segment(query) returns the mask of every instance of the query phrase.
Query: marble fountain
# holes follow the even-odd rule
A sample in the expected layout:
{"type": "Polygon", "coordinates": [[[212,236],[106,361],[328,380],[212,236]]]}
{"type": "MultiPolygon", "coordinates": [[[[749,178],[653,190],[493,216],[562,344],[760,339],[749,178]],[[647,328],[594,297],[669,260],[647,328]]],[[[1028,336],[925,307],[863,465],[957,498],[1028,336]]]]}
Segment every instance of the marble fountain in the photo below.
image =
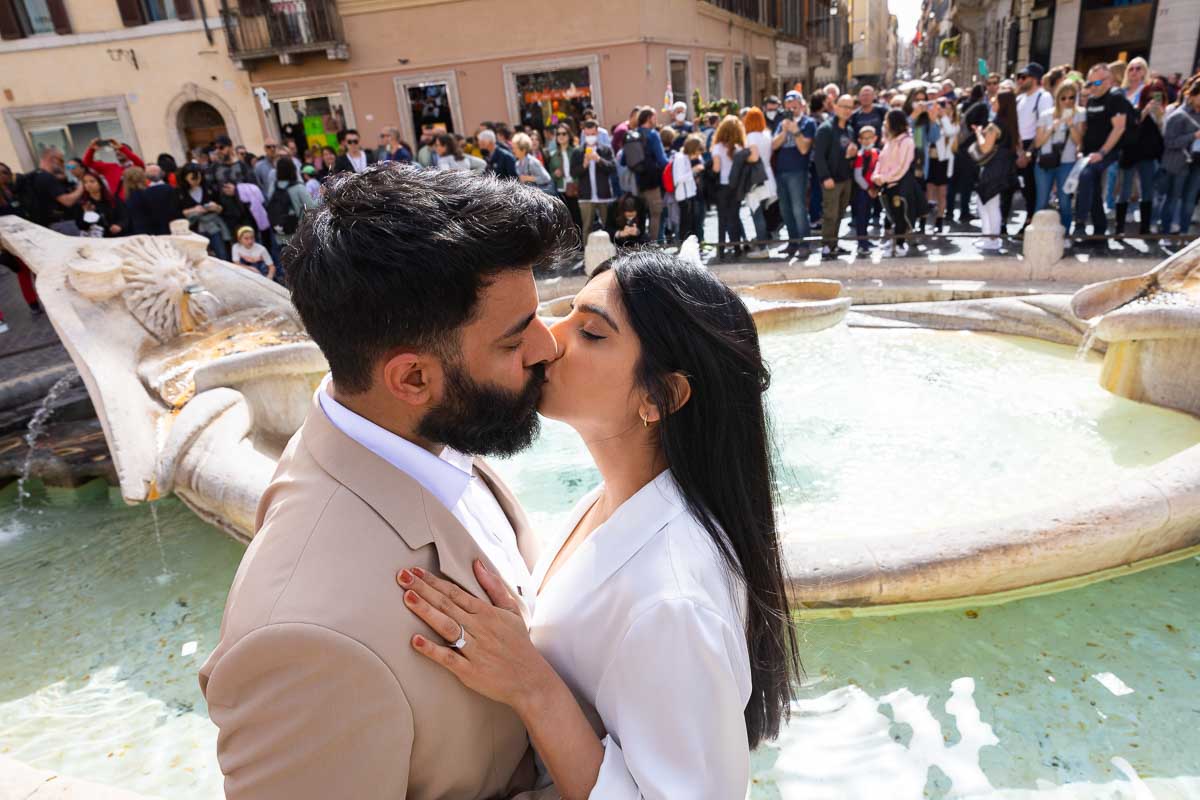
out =
{"type": "MultiPolygon", "coordinates": [[[[994,613],[998,622],[973,650],[982,664],[1000,649],[1021,651],[1021,627],[1074,605],[1104,603],[1103,587],[1141,579],[1133,573],[1200,553],[1200,241],[1143,275],[1089,286],[1076,294],[855,306],[836,280],[781,280],[738,287],[758,321],[775,375],[771,403],[784,464],[781,493],[791,587],[807,629],[805,646],[837,647],[830,625],[870,626],[908,609],[932,612],[904,617],[909,640],[937,647],[939,626],[994,613]],[[945,457],[937,436],[979,440],[970,452],[945,457]],[[1001,400],[983,421],[972,416],[991,395],[1001,400]],[[997,474],[1019,477],[1005,486],[990,482],[997,474]],[[1028,434],[1008,436],[1027,421],[1028,434]],[[1044,450],[1064,457],[1030,457],[1044,450]]],[[[96,509],[97,527],[154,563],[140,574],[147,608],[175,614],[165,647],[210,648],[223,594],[241,548],[207,540],[197,518],[244,542],[252,536],[256,503],[290,434],[298,427],[327,364],[300,326],[284,290],[256,274],[204,256],[204,241],[188,235],[110,241],[62,237],[10,217],[0,220],[0,244],[31,264],[48,314],[87,386],[113,457],[123,503],[160,506],[167,523],[155,549],[142,524],[130,527],[128,511],[96,509]]],[[[205,739],[194,714],[159,708],[172,683],[159,684],[133,715],[147,715],[146,769],[121,772],[108,763],[81,768],[63,743],[87,751],[89,737],[67,726],[21,738],[38,709],[74,703],[91,714],[99,692],[122,715],[131,698],[96,670],[97,653],[117,646],[104,628],[55,656],[25,654],[21,666],[51,674],[88,673],[81,689],[68,681],[11,701],[0,679],[0,778],[10,737],[17,759],[164,796],[207,797],[217,782],[210,759],[191,751],[170,763],[193,774],[164,782],[156,741],[205,739]]],[[[804,721],[833,715],[854,729],[874,703],[897,711],[893,727],[922,703],[918,680],[907,699],[842,690],[803,701],[800,724],[770,757],[756,754],[756,773],[779,786],[760,797],[879,797],[880,786],[822,794],[810,783],[787,783],[799,771],[821,769],[820,759],[799,766],[795,757],[824,736],[804,737],[804,721]]],[[[551,525],[593,478],[568,433],[549,424],[535,450],[501,466],[538,524],[551,525]]],[[[1175,620],[1172,604],[1157,595],[1112,607],[1112,619],[1175,620]]],[[[980,776],[955,761],[925,752],[962,797],[980,776]]],[[[859,661],[823,652],[821,674],[862,679],[859,661]]],[[[1056,633],[1079,654],[1108,633],[1082,625],[1056,633]]],[[[953,712],[976,760],[990,737],[953,712]]],[[[571,300],[544,287],[543,317],[562,317],[571,300]]],[[[1148,574],[1171,575],[1146,592],[1188,584],[1177,564],[1148,574]]],[[[38,592],[47,574],[28,568],[12,591],[38,592]]],[[[94,583],[117,594],[130,578],[115,567],[94,583]]],[[[21,517],[0,520],[0,543],[25,535],[21,517]]],[[[176,680],[183,706],[195,702],[192,670],[176,680]]],[[[63,542],[86,535],[49,508],[63,542]]],[[[1105,767],[1069,775],[1099,781],[1128,774],[1105,767]]],[[[1029,783],[1042,767],[1035,764],[996,783],[1029,783]]],[[[1014,726],[1026,735],[1050,722],[1035,713],[1014,726]]],[[[972,691],[956,680],[945,703],[949,711],[972,691]]],[[[1180,762],[1165,731],[1158,763],[1180,762]]],[[[940,695],[942,671],[929,669],[926,692],[940,695]]],[[[47,564],[44,546],[28,546],[28,564],[47,564]]],[[[837,777],[843,787],[866,778],[850,769],[837,777]]],[[[1167,773],[1200,775],[1186,764],[1167,773]]]]}

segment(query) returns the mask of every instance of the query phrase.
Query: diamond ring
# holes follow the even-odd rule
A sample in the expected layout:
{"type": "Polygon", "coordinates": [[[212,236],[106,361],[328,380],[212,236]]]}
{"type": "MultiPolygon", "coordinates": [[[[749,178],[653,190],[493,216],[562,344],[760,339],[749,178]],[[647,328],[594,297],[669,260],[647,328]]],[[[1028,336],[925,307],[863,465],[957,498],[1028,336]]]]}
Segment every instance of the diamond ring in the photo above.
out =
{"type": "Polygon", "coordinates": [[[457,640],[449,645],[452,648],[460,651],[465,648],[466,644],[467,644],[465,628],[460,624],[460,635],[457,640]]]}

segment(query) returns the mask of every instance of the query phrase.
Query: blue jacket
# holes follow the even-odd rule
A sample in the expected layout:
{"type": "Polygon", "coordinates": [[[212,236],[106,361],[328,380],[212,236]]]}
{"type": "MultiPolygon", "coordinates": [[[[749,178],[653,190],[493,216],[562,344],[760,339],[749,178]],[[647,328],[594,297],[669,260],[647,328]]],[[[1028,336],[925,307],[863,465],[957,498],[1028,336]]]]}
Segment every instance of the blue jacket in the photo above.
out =
{"type": "Polygon", "coordinates": [[[493,174],[500,178],[517,180],[518,176],[515,157],[511,152],[501,145],[497,144],[487,160],[486,172],[493,174]]]}

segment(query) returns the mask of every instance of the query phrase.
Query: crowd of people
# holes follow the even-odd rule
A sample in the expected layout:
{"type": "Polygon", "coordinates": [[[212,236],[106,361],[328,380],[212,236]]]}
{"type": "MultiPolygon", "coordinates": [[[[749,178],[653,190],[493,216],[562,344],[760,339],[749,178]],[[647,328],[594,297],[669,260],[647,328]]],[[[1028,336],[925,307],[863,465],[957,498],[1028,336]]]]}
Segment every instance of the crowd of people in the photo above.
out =
{"type": "MultiPolygon", "coordinates": [[[[320,203],[324,178],[341,171],[361,171],[380,161],[406,162],[428,169],[474,170],[533,185],[565,202],[584,239],[603,229],[618,247],[705,239],[705,218],[715,213],[717,257],[768,258],[771,243],[787,240],[786,256],[807,257],[817,229],[823,258],[851,253],[838,242],[853,241],[859,254],[905,255],[913,233],[972,232],[976,215],[982,235],[975,245],[985,252],[999,251],[1010,231],[1018,194],[1025,212],[1017,237],[1038,210],[1054,207],[1077,248],[1104,246],[1111,213],[1114,235],[1125,235],[1135,212],[1139,236],[1188,233],[1200,193],[1200,76],[1163,78],[1141,58],[1092,66],[1085,74],[1066,64],[1047,70],[1031,62],[1011,80],[994,74],[970,87],[914,82],[879,92],[863,85],[851,96],[832,83],[808,96],[795,89],[730,115],[707,113],[691,120],[687,105],[677,101],[661,124],[658,109],[639,105],[609,130],[591,109],[546,131],[484,121],[470,137],[425,124],[414,147],[396,128],[385,128],[372,149],[354,128],[339,131],[337,144],[302,151],[267,140],[260,156],[220,135],[209,147],[194,149],[182,167],[167,153],[148,165],[124,142],[94,139],[80,159],[68,159],[55,147],[42,150],[37,170],[21,176],[0,163],[0,214],[20,214],[63,233],[101,237],[168,233],[177,219],[209,240],[211,253],[284,282],[280,253],[305,210],[320,203]],[[743,222],[743,208],[753,223],[752,237],[743,222]]],[[[30,274],[10,253],[4,255],[32,309],[40,311],[30,274]]]]}

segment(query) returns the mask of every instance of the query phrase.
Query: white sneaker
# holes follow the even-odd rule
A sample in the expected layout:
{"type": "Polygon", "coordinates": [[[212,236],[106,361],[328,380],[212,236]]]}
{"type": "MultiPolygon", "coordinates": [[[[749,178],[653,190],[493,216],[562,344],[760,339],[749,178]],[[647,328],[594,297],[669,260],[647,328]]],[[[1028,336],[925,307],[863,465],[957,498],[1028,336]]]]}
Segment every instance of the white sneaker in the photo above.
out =
{"type": "Polygon", "coordinates": [[[906,244],[901,244],[896,247],[894,253],[896,257],[904,257],[908,255],[909,251],[909,246],[906,244]]]}
{"type": "Polygon", "coordinates": [[[4,321],[0,320],[0,334],[4,333],[9,331],[9,327],[4,321]]]}
{"type": "Polygon", "coordinates": [[[887,258],[892,257],[895,253],[895,241],[890,239],[884,242],[880,253],[882,258],[887,258]]]}

